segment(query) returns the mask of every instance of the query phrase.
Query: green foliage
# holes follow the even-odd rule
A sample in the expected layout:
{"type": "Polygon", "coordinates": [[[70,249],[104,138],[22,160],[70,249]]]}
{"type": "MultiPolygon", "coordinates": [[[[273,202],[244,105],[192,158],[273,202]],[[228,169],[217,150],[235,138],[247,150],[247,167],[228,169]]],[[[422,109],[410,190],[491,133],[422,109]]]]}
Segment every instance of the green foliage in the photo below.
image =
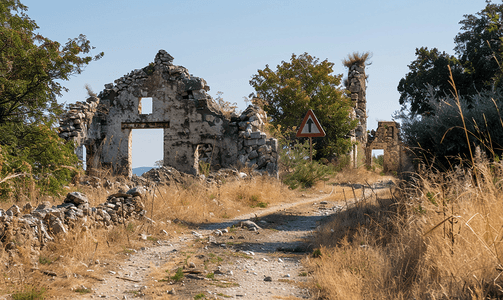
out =
{"type": "Polygon", "coordinates": [[[0,27],[0,124],[8,122],[31,122],[38,120],[52,118],[60,112],[61,106],[57,104],[56,97],[61,95],[65,89],[60,82],[68,79],[73,75],[81,73],[84,66],[94,59],[102,58],[103,52],[95,56],[81,56],[81,54],[88,54],[93,49],[84,35],[71,39],[63,46],[35,32],[40,27],[24,13],[28,8],[16,0],[0,1],[0,23],[4,25],[0,27]]]}
{"type": "Polygon", "coordinates": [[[131,232],[131,233],[134,232],[135,228],[135,224],[133,222],[129,222],[126,227],[126,231],[131,232]]]}
{"type": "Polygon", "coordinates": [[[314,250],[313,251],[312,256],[315,258],[321,257],[322,254],[320,249],[316,249],[314,250]]]}
{"type": "MultiPolygon", "coordinates": [[[[420,114],[427,112],[431,112],[432,108],[427,100],[425,101],[428,91],[426,86],[430,85],[445,93],[449,93],[452,87],[449,83],[449,71],[448,66],[450,66],[453,72],[453,76],[456,82],[460,82],[464,81],[463,76],[463,68],[457,58],[444,52],[440,52],[436,47],[430,50],[426,47],[422,47],[416,50],[416,54],[417,58],[408,66],[410,71],[405,77],[401,79],[397,88],[400,94],[399,101],[401,105],[409,105],[412,112],[420,114]]],[[[467,86],[463,85],[459,92],[465,95],[467,86]]]]}
{"type": "Polygon", "coordinates": [[[384,164],[384,155],[379,155],[373,159],[373,163],[376,165],[380,166],[382,168],[384,164]]]}
{"type": "Polygon", "coordinates": [[[428,101],[427,96],[428,90],[427,86],[431,85],[440,95],[451,95],[452,88],[449,82],[449,72],[447,66],[451,67],[458,94],[462,96],[473,96],[484,90],[490,90],[501,85],[502,74],[499,64],[502,60],[503,16],[503,4],[493,4],[487,1],[486,7],[474,15],[465,15],[464,19],[460,21],[461,30],[455,37],[455,45],[456,56],[449,55],[435,48],[428,50],[425,46],[416,50],[417,59],[409,65],[409,73],[399,82],[398,89],[401,95],[400,102],[403,106],[410,105],[409,109],[413,113],[422,114],[432,112],[433,108],[428,101]]]}
{"type": "Polygon", "coordinates": [[[27,8],[17,0],[0,1],[0,39],[0,133],[0,199],[14,197],[18,200],[23,197],[31,197],[36,190],[41,194],[55,194],[61,192],[63,186],[69,182],[77,172],[78,160],[74,153],[74,146],[70,143],[64,143],[54,130],[58,117],[62,112],[62,105],[57,104],[57,96],[61,96],[65,89],[60,83],[69,79],[72,75],[79,74],[87,64],[102,57],[103,52],[93,57],[88,55],[93,49],[84,35],[71,39],[63,46],[34,32],[40,27],[25,14],[27,8]]]}
{"type": "MultiPolygon", "coordinates": [[[[460,160],[470,160],[470,149],[467,143],[460,111],[456,104],[457,100],[453,97],[439,97],[431,87],[428,96],[429,102],[432,108],[432,113],[427,116],[412,116],[403,112],[395,116],[401,120],[401,126],[403,139],[415,153],[418,158],[443,170],[448,170],[452,164],[459,164],[460,160]]],[[[503,109],[503,95],[502,91],[491,92],[487,91],[471,97],[468,102],[465,97],[460,97],[460,107],[464,117],[466,128],[469,134],[469,139],[472,150],[477,146],[491,158],[501,157],[503,150],[503,125],[500,113],[503,109]]]]}
{"type": "Polygon", "coordinates": [[[47,264],[48,265],[52,263],[52,260],[46,257],[40,256],[39,259],[39,263],[45,265],[47,264]]]}
{"type": "Polygon", "coordinates": [[[13,197],[17,200],[30,195],[36,190],[41,194],[56,194],[62,191],[64,186],[78,173],[78,159],[74,152],[74,145],[66,142],[58,136],[56,132],[46,125],[26,125],[19,123],[11,123],[2,125],[4,135],[0,136],[0,200],[13,197]],[[1,178],[5,179],[11,176],[17,176],[2,182],[1,178]]]}
{"type": "MultiPolygon", "coordinates": [[[[342,75],[332,75],[334,64],[326,60],[321,62],[316,58],[305,53],[297,56],[293,53],[289,63],[284,61],[273,71],[268,65],[262,70],[258,70],[258,74],[252,76],[250,83],[256,92],[255,98],[260,98],[260,102],[271,119],[271,123],[279,133],[284,135],[298,126],[308,110],[312,109],[327,133],[326,137],[313,139],[316,143],[320,156],[331,156],[335,154],[348,153],[352,143],[345,136],[356,126],[357,121],[350,119],[351,100],[346,97],[344,90],[340,88],[342,75]]],[[[295,138],[288,134],[287,138],[291,141],[295,138]]]]}
{"type": "Polygon", "coordinates": [[[87,294],[93,292],[89,289],[85,288],[78,288],[74,290],[76,291],[75,292],[79,293],[80,294],[87,294]]]}
{"type": "Polygon", "coordinates": [[[328,180],[328,177],[332,172],[331,168],[316,161],[309,161],[309,142],[305,141],[304,143],[298,143],[290,146],[286,145],[280,148],[280,160],[285,168],[285,175],[283,175],[283,180],[292,190],[300,186],[306,188],[313,186],[318,180],[328,180]]]}
{"type": "Polygon", "coordinates": [[[199,173],[207,177],[208,177],[210,172],[211,164],[201,160],[198,162],[199,168],[199,173]]]}
{"type": "Polygon", "coordinates": [[[293,172],[285,176],[284,182],[292,189],[294,189],[300,186],[306,188],[313,186],[317,181],[322,180],[328,180],[328,176],[332,173],[331,172],[330,168],[316,161],[311,162],[307,161],[306,163],[301,165],[297,166],[293,172]]]}
{"type": "Polygon", "coordinates": [[[44,288],[38,289],[34,287],[28,288],[30,287],[26,287],[24,291],[22,291],[16,292],[12,294],[12,298],[15,300],[41,300],[45,299],[45,292],[46,292],[44,288]]]}
{"type": "Polygon", "coordinates": [[[170,279],[176,282],[178,282],[182,280],[183,280],[184,277],[183,268],[179,267],[176,272],[175,275],[170,277],[170,279]]]}
{"type": "Polygon", "coordinates": [[[194,297],[195,300],[201,299],[205,298],[205,294],[204,293],[200,293],[195,296],[194,297]]]}

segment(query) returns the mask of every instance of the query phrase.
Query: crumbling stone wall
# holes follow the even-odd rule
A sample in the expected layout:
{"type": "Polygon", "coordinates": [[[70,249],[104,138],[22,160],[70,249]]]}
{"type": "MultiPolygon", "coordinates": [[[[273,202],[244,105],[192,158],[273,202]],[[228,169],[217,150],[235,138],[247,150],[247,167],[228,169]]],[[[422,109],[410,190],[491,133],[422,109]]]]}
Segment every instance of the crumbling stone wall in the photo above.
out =
{"type": "Polygon", "coordinates": [[[365,153],[366,155],[366,164],[370,166],[372,158],[372,150],[377,149],[384,149],[384,157],[383,170],[385,173],[390,172],[402,172],[408,162],[407,156],[399,135],[399,123],[392,121],[379,121],[377,131],[372,130],[368,136],[368,140],[365,153]]]}
{"type": "Polygon", "coordinates": [[[126,192],[118,192],[109,196],[106,202],[94,207],[90,206],[87,196],[78,192],[68,193],[63,203],[59,205],[53,205],[49,202],[42,203],[35,208],[28,202],[21,208],[14,204],[7,210],[0,209],[0,245],[4,244],[7,250],[16,248],[15,242],[22,244],[29,241],[34,248],[41,248],[49,242],[54,240],[54,235],[65,234],[74,227],[99,228],[109,228],[122,224],[131,219],[137,219],[152,222],[145,214],[143,198],[147,190],[141,187],[136,187],[126,192]]]}
{"type": "Polygon", "coordinates": [[[363,159],[359,159],[359,157],[364,157],[358,153],[363,153],[364,148],[367,143],[367,128],[366,99],[366,81],[365,66],[355,63],[349,67],[347,84],[347,88],[350,93],[353,105],[352,117],[358,119],[358,125],[351,133],[351,139],[355,144],[351,152],[351,160],[354,168],[360,164],[363,163],[363,159]]]}
{"type": "Polygon", "coordinates": [[[137,69],[118,79],[112,84],[106,84],[104,90],[96,97],[91,97],[86,101],[69,106],[69,110],[61,121],[60,136],[75,141],[81,149],[79,155],[83,156],[83,146],[85,146],[88,170],[99,167],[109,167],[117,174],[131,176],[132,129],[164,128],[164,165],[173,167],[185,173],[194,174],[199,173],[199,163],[203,161],[215,169],[247,165],[272,175],[277,175],[278,145],[277,140],[268,137],[262,132],[266,114],[256,106],[250,106],[239,116],[226,117],[219,107],[207,93],[209,87],[204,79],[191,75],[185,67],[173,65],[173,57],[161,49],[155,57],[154,62],[141,69],[137,69]],[[152,113],[146,114],[142,112],[142,98],[152,98],[152,113]]]}

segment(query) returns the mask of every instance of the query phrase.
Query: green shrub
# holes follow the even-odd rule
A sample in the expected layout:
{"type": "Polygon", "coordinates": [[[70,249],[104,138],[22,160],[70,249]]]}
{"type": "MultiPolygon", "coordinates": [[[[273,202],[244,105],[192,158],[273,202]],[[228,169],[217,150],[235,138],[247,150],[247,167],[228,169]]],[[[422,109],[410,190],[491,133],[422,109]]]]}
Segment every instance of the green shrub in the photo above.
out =
{"type": "Polygon", "coordinates": [[[79,171],[79,161],[74,152],[74,145],[61,139],[53,129],[45,125],[27,126],[21,125],[3,124],[0,128],[5,134],[0,139],[0,179],[5,179],[0,181],[0,199],[14,198],[17,200],[31,196],[34,191],[42,195],[54,195],[63,191],[64,186],[68,184],[79,171]],[[16,176],[6,180],[8,176],[16,176]]]}
{"type": "Polygon", "coordinates": [[[373,159],[373,163],[376,165],[380,166],[382,168],[384,164],[384,155],[379,155],[373,159]]]}
{"type": "Polygon", "coordinates": [[[183,269],[180,267],[179,267],[176,272],[175,275],[170,277],[170,279],[176,282],[177,282],[181,281],[184,277],[183,269]]]}
{"type": "Polygon", "coordinates": [[[332,173],[329,167],[314,161],[311,162],[307,161],[306,162],[297,166],[293,172],[285,176],[284,183],[288,185],[292,190],[300,186],[306,188],[313,186],[317,181],[324,180],[328,180],[328,176],[332,173]]]}
{"type": "Polygon", "coordinates": [[[503,123],[500,115],[503,110],[503,91],[485,92],[469,97],[459,97],[459,107],[456,97],[438,95],[433,88],[429,86],[427,98],[432,109],[430,114],[418,115],[405,111],[398,113],[395,117],[401,120],[401,126],[403,139],[414,152],[418,158],[434,164],[441,170],[448,170],[452,164],[459,164],[460,158],[470,162],[476,145],[492,159],[503,154],[503,123]],[[469,145],[464,130],[464,123],[468,133],[469,145]]]}
{"type": "Polygon", "coordinates": [[[12,298],[15,300],[41,300],[45,299],[45,290],[46,289],[42,288],[39,290],[34,287],[29,288],[27,286],[24,291],[16,292],[12,294],[12,298]]]}
{"type": "Polygon", "coordinates": [[[195,296],[194,297],[195,300],[201,299],[205,298],[205,294],[203,293],[199,293],[201,294],[198,294],[195,296]]]}
{"type": "MultiPolygon", "coordinates": [[[[328,176],[332,173],[331,168],[316,161],[309,161],[309,142],[305,141],[304,143],[299,143],[289,146],[282,147],[280,151],[281,160],[280,160],[286,169],[286,173],[284,176],[284,183],[288,185],[292,190],[300,186],[304,188],[310,187],[320,180],[328,180],[328,176]]],[[[315,155],[315,151],[313,149],[313,156],[315,155]]]]}

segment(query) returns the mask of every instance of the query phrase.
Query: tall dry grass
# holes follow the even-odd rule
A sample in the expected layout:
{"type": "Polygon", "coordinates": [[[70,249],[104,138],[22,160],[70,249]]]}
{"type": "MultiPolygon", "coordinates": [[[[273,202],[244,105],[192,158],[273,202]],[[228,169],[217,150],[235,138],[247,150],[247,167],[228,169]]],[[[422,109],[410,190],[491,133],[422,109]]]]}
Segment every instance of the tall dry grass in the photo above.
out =
{"type": "Polygon", "coordinates": [[[316,242],[320,249],[321,256],[307,258],[306,262],[312,270],[321,296],[327,299],[491,299],[503,297],[502,263],[503,247],[502,243],[503,235],[503,181],[503,163],[485,161],[475,158],[474,172],[459,169],[446,173],[441,173],[431,170],[420,172],[414,182],[364,203],[349,208],[338,215],[318,232],[316,242]]]}
{"type": "MultiPolygon", "coordinates": [[[[215,185],[208,187],[196,182],[189,186],[179,186],[161,187],[150,194],[154,200],[154,220],[167,218],[176,219],[192,223],[200,223],[211,222],[234,217],[251,211],[258,206],[268,206],[291,201],[294,199],[295,192],[292,191],[278,180],[268,176],[259,176],[251,179],[229,181],[221,185],[215,185]]],[[[150,204],[146,204],[148,210],[150,204]]]]}

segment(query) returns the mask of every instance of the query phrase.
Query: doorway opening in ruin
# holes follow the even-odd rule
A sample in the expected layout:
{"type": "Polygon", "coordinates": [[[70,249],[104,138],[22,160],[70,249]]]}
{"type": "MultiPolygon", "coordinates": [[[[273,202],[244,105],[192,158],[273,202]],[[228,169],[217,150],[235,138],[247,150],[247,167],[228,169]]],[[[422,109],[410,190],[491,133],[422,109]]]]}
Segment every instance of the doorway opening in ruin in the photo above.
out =
{"type": "Polygon", "coordinates": [[[131,166],[133,170],[133,174],[140,175],[154,167],[156,162],[163,159],[164,155],[164,129],[159,129],[132,129],[132,135],[131,139],[132,143],[131,156],[131,166]]]}
{"type": "Polygon", "coordinates": [[[138,110],[139,114],[152,114],[153,112],[152,101],[152,97],[141,97],[143,98],[139,98],[138,110]]]}
{"type": "Polygon", "coordinates": [[[374,149],[372,150],[371,159],[371,165],[374,166],[381,168],[384,168],[384,149],[374,149]]]}

